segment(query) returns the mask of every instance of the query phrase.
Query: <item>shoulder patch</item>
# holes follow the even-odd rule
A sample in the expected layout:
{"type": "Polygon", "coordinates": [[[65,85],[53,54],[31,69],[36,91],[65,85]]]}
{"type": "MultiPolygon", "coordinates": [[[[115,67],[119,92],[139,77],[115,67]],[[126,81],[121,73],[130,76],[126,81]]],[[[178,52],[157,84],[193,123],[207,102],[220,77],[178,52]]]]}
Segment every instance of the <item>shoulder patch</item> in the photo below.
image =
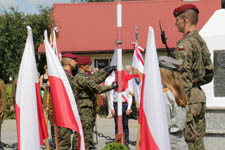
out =
{"type": "Polygon", "coordinates": [[[178,50],[184,50],[184,46],[182,45],[178,47],[178,50]]]}

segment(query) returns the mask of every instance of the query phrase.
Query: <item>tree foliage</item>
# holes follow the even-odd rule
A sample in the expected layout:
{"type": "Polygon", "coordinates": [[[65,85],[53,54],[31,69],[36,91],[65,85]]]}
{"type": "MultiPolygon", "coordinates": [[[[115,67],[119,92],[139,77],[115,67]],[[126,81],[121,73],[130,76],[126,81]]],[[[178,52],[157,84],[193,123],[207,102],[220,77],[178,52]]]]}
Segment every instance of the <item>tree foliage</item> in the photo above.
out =
{"type": "MultiPolygon", "coordinates": [[[[53,22],[53,18],[52,20],[50,16],[51,10],[49,7],[44,8],[40,6],[40,14],[31,14],[27,15],[12,8],[10,11],[6,11],[1,15],[0,16],[0,78],[8,82],[10,76],[14,76],[17,75],[22,56],[25,46],[25,44],[27,36],[27,31],[26,27],[27,25],[31,26],[33,33],[34,45],[36,57],[37,59],[37,51],[40,44],[43,40],[43,38],[44,30],[48,29],[48,31],[50,31],[51,25],[53,22]]],[[[39,68],[45,61],[44,57],[42,56],[40,60],[36,59],[38,63],[39,68]]]]}

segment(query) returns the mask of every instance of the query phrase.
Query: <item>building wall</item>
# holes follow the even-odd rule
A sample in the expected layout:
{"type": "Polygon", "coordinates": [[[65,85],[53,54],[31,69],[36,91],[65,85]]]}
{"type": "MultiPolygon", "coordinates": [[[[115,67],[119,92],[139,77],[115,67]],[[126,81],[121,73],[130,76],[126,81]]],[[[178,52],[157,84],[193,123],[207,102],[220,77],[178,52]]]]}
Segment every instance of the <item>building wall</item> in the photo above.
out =
{"type": "MultiPolygon", "coordinates": [[[[91,57],[93,62],[92,65],[94,67],[96,67],[94,62],[96,61],[94,60],[112,59],[113,53],[108,54],[108,53],[106,54],[78,54],[78,56],[89,56],[91,57]]],[[[122,58],[123,56],[122,60],[123,66],[124,67],[127,65],[132,65],[133,52],[128,52],[130,53],[123,53],[122,58]]],[[[158,56],[165,55],[166,55],[166,52],[164,51],[158,51],[158,56]]],[[[145,53],[142,53],[143,57],[145,57],[145,53]]]]}

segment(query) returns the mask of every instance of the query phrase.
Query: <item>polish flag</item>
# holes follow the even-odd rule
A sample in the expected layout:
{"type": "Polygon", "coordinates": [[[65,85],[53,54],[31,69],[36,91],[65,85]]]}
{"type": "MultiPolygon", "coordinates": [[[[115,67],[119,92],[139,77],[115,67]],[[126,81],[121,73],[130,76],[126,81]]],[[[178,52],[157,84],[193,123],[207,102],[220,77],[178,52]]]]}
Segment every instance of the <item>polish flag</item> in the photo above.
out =
{"type": "Polygon", "coordinates": [[[35,58],[32,31],[31,27],[27,26],[28,36],[26,42],[25,48],[22,59],[19,72],[18,79],[16,94],[16,117],[17,127],[18,149],[21,150],[40,150],[40,147],[43,143],[43,139],[48,138],[48,134],[44,118],[43,108],[42,107],[40,90],[35,58]]]}
{"type": "Polygon", "coordinates": [[[143,51],[143,47],[141,50],[142,50],[141,52],[140,49],[141,48],[137,48],[139,47],[135,41],[135,43],[133,42],[132,44],[134,47],[133,59],[132,63],[132,67],[135,68],[135,74],[139,75],[132,80],[133,84],[133,92],[135,96],[135,98],[139,105],[140,105],[140,101],[141,91],[143,76],[144,70],[144,61],[143,57],[141,53],[142,52],[143,52],[143,51]]]}
{"type": "Polygon", "coordinates": [[[61,61],[62,57],[62,56],[59,49],[57,48],[56,39],[56,32],[59,32],[59,30],[56,26],[51,33],[50,38],[50,44],[55,53],[60,61],[61,61]]]}
{"type": "Polygon", "coordinates": [[[143,86],[140,111],[141,111],[139,118],[139,122],[141,123],[141,142],[140,149],[143,150],[170,150],[169,134],[168,129],[168,122],[167,122],[165,106],[163,95],[161,80],[159,66],[158,59],[156,51],[156,47],[155,40],[154,31],[152,27],[149,27],[149,29],[145,59],[144,75],[143,86]]]}
{"type": "Polygon", "coordinates": [[[71,129],[77,132],[79,136],[79,140],[78,147],[79,150],[85,150],[84,139],[83,131],[81,122],[74,96],[70,84],[66,75],[60,63],[60,62],[52,49],[48,41],[47,32],[46,30],[44,34],[45,36],[44,43],[46,51],[46,55],[48,68],[48,73],[50,84],[50,92],[52,100],[53,110],[54,121],[57,126],[71,129]]]}

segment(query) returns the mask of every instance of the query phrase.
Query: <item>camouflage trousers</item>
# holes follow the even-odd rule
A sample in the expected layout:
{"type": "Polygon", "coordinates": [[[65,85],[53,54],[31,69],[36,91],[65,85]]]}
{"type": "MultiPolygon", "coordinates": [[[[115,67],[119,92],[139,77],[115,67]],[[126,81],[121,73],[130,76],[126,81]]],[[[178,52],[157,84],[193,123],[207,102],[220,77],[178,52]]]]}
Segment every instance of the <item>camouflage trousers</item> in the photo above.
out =
{"type": "Polygon", "coordinates": [[[60,127],[58,127],[58,138],[59,150],[70,150],[71,144],[71,136],[72,132],[71,129],[60,127]]]}
{"type": "Polygon", "coordinates": [[[186,141],[188,145],[189,150],[205,150],[204,143],[204,139],[206,128],[205,114],[206,110],[206,105],[204,102],[200,102],[200,103],[189,104],[188,107],[187,118],[187,122],[186,127],[184,131],[184,136],[186,141]]]}
{"type": "MultiPolygon", "coordinates": [[[[85,106],[80,108],[78,106],[79,115],[80,113],[80,118],[82,123],[84,135],[85,145],[85,150],[91,150],[94,144],[93,143],[93,137],[95,121],[95,117],[96,117],[94,108],[85,106]]],[[[72,150],[77,150],[78,148],[77,149],[78,143],[78,135],[76,132],[73,138],[72,150]]]]}

